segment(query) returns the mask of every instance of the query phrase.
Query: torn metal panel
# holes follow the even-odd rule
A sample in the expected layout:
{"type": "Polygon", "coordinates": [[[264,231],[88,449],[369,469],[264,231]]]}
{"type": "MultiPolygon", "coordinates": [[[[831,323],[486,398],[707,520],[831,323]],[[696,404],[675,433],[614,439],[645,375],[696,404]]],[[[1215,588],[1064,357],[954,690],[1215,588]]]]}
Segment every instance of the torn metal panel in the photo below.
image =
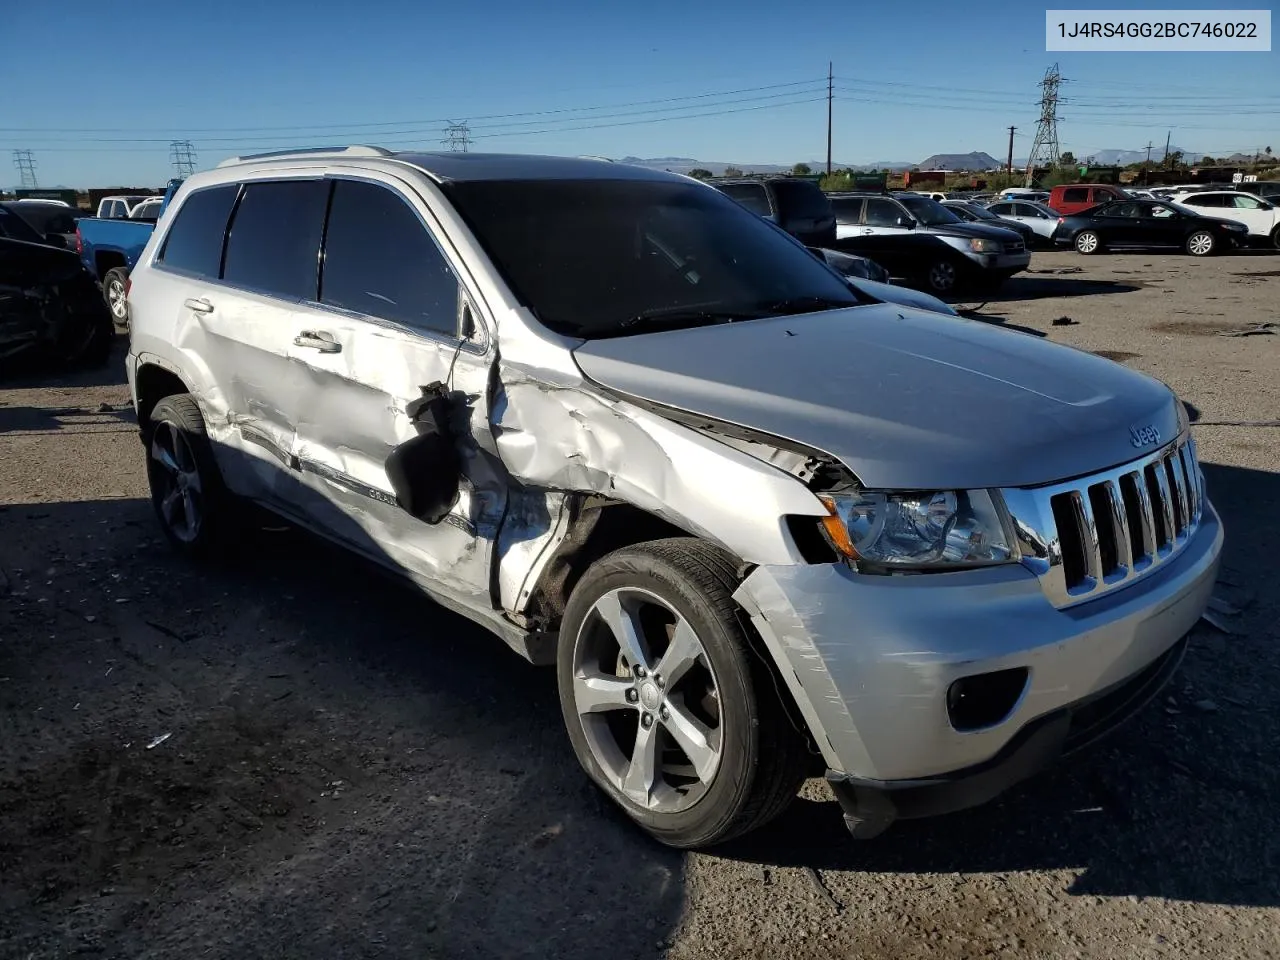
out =
{"type": "Polygon", "coordinates": [[[499,531],[496,555],[498,599],[502,609],[520,613],[525,609],[541,571],[557,545],[561,542],[568,531],[570,516],[564,492],[528,487],[517,487],[509,493],[506,516],[499,531]]]}
{"type": "Polygon", "coordinates": [[[750,563],[797,563],[804,562],[784,529],[783,517],[788,514],[823,516],[826,509],[799,480],[743,451],[631,404],[613,400],[567,371],[546,372],[503,361],[499,365],[501,385],[492,412],[493,430],[505,465],[520,482],[550,489],[602,494],[637,506],[691,533],[714,541],[750,563]]]}

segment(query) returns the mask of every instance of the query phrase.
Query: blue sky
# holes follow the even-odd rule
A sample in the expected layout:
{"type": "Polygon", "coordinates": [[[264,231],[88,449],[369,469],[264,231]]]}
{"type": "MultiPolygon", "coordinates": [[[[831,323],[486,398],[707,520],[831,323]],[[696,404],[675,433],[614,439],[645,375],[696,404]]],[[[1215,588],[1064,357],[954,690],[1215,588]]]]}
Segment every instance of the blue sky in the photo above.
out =
{"type": "MultiPolygon", "coordinates": [[[[1063,148],[1078,153],[1162,143],[1170,127],[1175,145],[1216,154],[1280,144],[1280,53],[1045,53],[1044,5],[993,2],[977,7],[949,3],[867,4],[791,6],[751,1],[606,5],[593,2],[436,4],[398,0],[266,0],[184,4],[119,0],[104,30],[101,0],[60,0],[56,3],[9,4],[3,20],[8,45],[0,59],[0,185],[17,184],[12,150],[33,149],[41,185],[159,184],[170,174],[169,140],[192,139],[202,169],[229,155],[290,146],[359,142],[438,149],[447,119],[470,120],[474,149],[780,163],[825,157],[825,73],[830,59],[836,76],[834,151],[836,162],[916,161],[931,153],[982,150],[1003,159],[1009,124],[1018,126],[1015,155],[1026,156],[1037,119],[1037,81],[1056,59],[1067,79],[1060,131],[1063,148]]],[[[1205,1],[1144,6],[1229,9],[1205,1]]]]}

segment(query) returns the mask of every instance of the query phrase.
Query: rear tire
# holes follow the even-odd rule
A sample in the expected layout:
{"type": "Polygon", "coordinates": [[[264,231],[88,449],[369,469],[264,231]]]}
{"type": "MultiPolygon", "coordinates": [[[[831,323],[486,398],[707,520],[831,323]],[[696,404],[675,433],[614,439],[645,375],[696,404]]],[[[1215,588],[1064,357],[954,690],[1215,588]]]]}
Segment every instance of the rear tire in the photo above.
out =
{"type": "Polygon", "coordinates": [[[1273,231],[1271,235],[1271,241],[1273,246],[1280,251],[1280,226],[1277,226],[1273,231]]]}
{"type": "Polygon", "coordinates": [[[126,332],[129,327],[128,311],[125,294],[128,277],[128,272],[126,268],[118,267],[107,271],[102,281],[103,297],[110,313],[115,329],[121,332],[126,332]]]}
{"type": "Polygon", "coordinates": [[[1192,256],[1201,257],[1208,256],[1215,252],[1217,245],[1216,239],[1211,232],[1201,230],[1193,233],[1187,238],[1185,246],[1186,252],[1192,256]]]}
{"type": "Polygon", "coordinates": [[[199,407],[190,394],[174,394],[158,401],[152,411],[144,435],[148,477],[153,507],[165,536],[176,549],[189,557],[203,559],[217,554],[231,541],[236,519],[233,499],[223,484],[199,407]]]}
{"type": "Polygon", "coordinates": [[[1077,252],[1083,255],[1094,255],[1102,251],[1103,245],[1100,236],[1095,232],[1088,229],[1077,234],[1074,240],[1074,245],[1077,252]]]}
{"type": "Polygon", "coordinates": [[[767,656],[754,647],[731,595],[738,583],[735,564],[719,549],[693,538],[672,538],[620,549],[593,563],[573,590],[560,628],[557,667],[562,712],[575,754],[590,778],[636,822],[662,843],[679,849],[716,845],[762,826],[787,808],[807,774],[809,759],[806,738],[791,721],[767,656]]]}

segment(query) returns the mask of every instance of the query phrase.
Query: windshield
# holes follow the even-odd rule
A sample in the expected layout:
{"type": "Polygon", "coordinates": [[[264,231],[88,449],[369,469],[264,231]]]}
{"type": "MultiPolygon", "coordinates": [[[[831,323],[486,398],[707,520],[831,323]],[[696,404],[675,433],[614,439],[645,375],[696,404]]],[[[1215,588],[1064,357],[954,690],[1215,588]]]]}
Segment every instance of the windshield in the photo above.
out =
{"type": "Polygon", "coordinates": [[[907,209],[913,218],[921,224],[928,226],[961,223],[961,219],[941,204],[929,198],[918,196],[899,196],[895,198],[907,209]]]}
{"type": "Polygon", "coordinates": [[[16,208],[17,213],[41,235],[53,233],[66,234],[74,233],[76,229],[76,212],[70,208],[56,204],[23,203],[16,208]]]}
{"type": "Polygon", "coordinates": [[[855,305],[861,302],[841,278],[800,244],[714,189],[686,182],[631,180],[456,181],[443,188],[518,297],[553,331],[589,339],[855,305]]]}
{"type": "Polygon", "coordinates": [[[1002,219],[986,208],[977,203],[966,203],[963,209],[972,214],[975,218],[983,220],[997,220],[1002,219]]]}
{"type": "Polygon", "coordinates": [[[14,240],[36,243],[42,243],[43,239],[26,221],[7,206],[0,205],[0,236],[5,236],[14,240]]]}

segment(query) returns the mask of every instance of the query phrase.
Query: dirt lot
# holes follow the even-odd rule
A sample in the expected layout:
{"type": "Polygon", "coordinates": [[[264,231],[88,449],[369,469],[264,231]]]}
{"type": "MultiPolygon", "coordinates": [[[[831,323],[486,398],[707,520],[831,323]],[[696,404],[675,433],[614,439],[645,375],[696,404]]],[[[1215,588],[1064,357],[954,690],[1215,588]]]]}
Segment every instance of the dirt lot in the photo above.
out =
{"type": "Polygon", "coordinates": [[[1090,258],[1047,253],[980,312],[982,318],[1089,349],[1165,379],[1193,406],[1209,487],[1229,531],[1222,595],[1243,612],[1222,618],[1230,633],[1203,626],[1168,692],[1104,745],[985,808],[935,821],[899,825],[875,842],[849,841],[827,788],[813,781],[786,817],[760,834],[712,854],[681,856],[645,839],[599,798],[577,769],[561,728],[552,673],[526,667],[499,642],[329,549],[288,530],[256,534],[239,568],[195,569],[170,555],[153,524],[120,362],[97,374],[0,384],[0,957],[619,957],[943,957],[1263,957],[1280,955],[1280,651],[1280,595],[1272,588],[1280,533],[1280,428],[1223,426],[1222,421],[1280,419],[1280,256],[1187,257],[1135,254],[1090,258]],[[1275,331],[1237,338],[1218,335],[1271,321],[1275,331]]]}

